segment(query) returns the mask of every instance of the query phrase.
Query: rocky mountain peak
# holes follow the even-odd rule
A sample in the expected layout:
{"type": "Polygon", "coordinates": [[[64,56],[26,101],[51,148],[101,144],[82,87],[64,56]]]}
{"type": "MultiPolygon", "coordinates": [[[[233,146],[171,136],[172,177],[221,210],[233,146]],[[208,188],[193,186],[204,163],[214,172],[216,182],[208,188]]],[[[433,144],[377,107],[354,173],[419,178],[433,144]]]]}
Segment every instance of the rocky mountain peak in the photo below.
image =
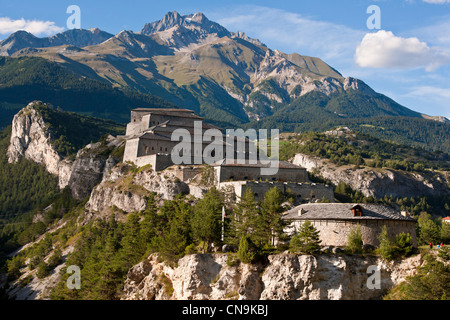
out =
{"type": "Polygon", "coordinates": [[[212,34],[217,34],[217,37],[230,36],[231,34],[227,29],[217,23],[210,21],[203,13],[199,12],[192,14],[181,16],[178,12],[174,11],[173,12],[169,12],[160,20],[150,23],[145,24],[145,25],[141,31],[142,34],[147,35],[168,30],[176,26],[180,26],[196,32],[203,35],[212,34]]]}
{"type": "Polygon", "coordinates": [[[92,29],[73,29],[65,31],[49,37],[39,38],[26,31],[18,31],[9,36],[8,38],[0,42],[0,55],[8,56],[24,48],[41,48],[67,45],[71,45],[79,47],[82,47],[99,44],[114,36],[112,34],[105,32],[97,28],[92,29]]]}

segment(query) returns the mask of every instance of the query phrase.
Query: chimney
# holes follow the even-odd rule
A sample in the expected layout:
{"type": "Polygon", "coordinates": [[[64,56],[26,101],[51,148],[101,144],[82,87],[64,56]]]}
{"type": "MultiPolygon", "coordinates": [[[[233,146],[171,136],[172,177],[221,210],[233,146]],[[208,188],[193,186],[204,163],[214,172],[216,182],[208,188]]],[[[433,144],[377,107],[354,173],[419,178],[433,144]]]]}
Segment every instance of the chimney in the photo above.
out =
{"type": "Polygon", "coordinates": [[[298,216],[302,216],[305,212],[306,211],[302,208],[301,207],[298,211],[298,216]]]}
{"type": "Polygon", "coordinates": [[[410,214],[406,211],[401,211],[401,215],[404,217],[408,217],[409,215],[410,214]]]}

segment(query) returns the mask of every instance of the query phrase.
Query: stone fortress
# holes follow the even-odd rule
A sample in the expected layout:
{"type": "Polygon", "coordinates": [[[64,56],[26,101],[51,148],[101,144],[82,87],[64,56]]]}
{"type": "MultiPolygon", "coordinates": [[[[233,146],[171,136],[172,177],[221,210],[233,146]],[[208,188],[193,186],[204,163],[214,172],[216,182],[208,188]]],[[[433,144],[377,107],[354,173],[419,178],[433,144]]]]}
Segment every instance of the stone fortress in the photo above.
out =
{"type": "MultiPolygon", "coordinates": [[[[404,232],[412,236],[414,245],[417,245],[415,230],[415,221],[406,214],[402,214],[384,206],[372,204],[364,204],[334,203],[334,193],[332,187],[324,184],[314,183],[309,180],[306,169],[285,161],[279,161],[278,172],[270,176],[261,176],[261,163],[252,164],[249,160],[254,150],[250,141],[246,140],[245,145],[245,150],[238,150],[234,144],[234,152],[235,160],[240,152],[244,152],[244,157],[247,161],[243,164],[230,164],[225,162],[226,141],[219,148],[219,153],[216,158],[223,158],[211,164],[214,171],[214,183],[218,189],[227,188],[232,188],[238,198],[243,196],[248,187],[255,193],[255,200],[262,200],[265,193],[273,187],[277,187],[283,192],[294,198],[294,204],[300,204],[286,212],[283,217],[291,223],[286,230],[292,233],[297,231],[301,224],[308,220],[320,231],[322,245],[331,246],[345,246],[349,232],[360,224],[364,244],[378,246],[378,237],[382,227],[386,225],[391,236],[404,232]],[[317,203],[324,200],[331,203],[317,203]]],[[[196,150],[192,141],[191,163],[196,165],[180,165],[174,164],[171,157],[172,151],[178,145],[180,141],[172,141],[172,133],[177,129],[181,128],[193,136],[196,129],[207,135],[207,129],[220,129],[212,125],[201,122],[201,126],[196,128],[195,122],[203,119],[190,110],[182,109],[133,109],[131,113],[131,121],[127,126],[125,138],[126,142],[123,162],[133,162],[139,167],[151,165],[153,170],[160,171],[170,167],[175,167],[179,179],[184,182],[188,182],[202,172],[202,154],[208,144],[202,141],[201,148],[196,150]]]]}
{"type": "MultiPolygon", "coordinates": [[[[220,129],[212,125],[201,122],[201,127],[195,127],[195,121],[202,121],[202,117],[195,115],[193,111],[185,109],[132,109],[131,114],[131,121],[127,126],[125,138],[126,142],[123,161],[133,163],[140,167],[150,164],[155,171],[161,171],[173,165],[178,166],[177,171],[181,173],[179,177],[184,182],[201,172],[201,168],[197,165],[203,163],[202,153],[210,142],[202,142],[201,149],[196,150],[193,139],[191,139],[191,165],[175,165],[171,156],[173,150],[179,154],[184,150],[175,150],[180,141],[172,141],[172,134],[177,129],[185,129],[189,134],[193,135],[196,129],[206,136],[208,135],[207,129],[220,129]]],[[[220,160],[213,163],[215,184],[218,189],[228,186],[234,188],[236,195],[240,198],[250,186],[254,192],[257,200],[261,200],[266,192],[271,188],[278,187],[281,191],[293,194],[297,203],[319,199],[325,199],[329,201],[334,201],[334,195],[332,187],[321,184],[316,184],[309,181],[306,169],[280,160],[277,173],[270,176],[261,176],[261,169],[264,165],[260,163],[252,164],[248,160],[254,151],[253,143],[246,138],[245,143],[245,150],[240,150],[235,142],[233,147],[235,160],[241,151],[245,153],[242,157],[246,160],[244,164],[229,164],[224,161],[227,146],[225,135],[222,144],[219,149],[219,154],[214,156],[220,160]]]]}

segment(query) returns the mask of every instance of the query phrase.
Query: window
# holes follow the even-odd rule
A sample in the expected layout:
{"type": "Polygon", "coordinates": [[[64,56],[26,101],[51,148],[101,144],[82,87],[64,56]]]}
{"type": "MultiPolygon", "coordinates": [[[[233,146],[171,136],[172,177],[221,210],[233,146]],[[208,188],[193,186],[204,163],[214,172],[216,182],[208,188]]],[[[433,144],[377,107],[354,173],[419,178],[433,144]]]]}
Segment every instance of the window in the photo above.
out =
{"type": "Polygon", "coordinates": [[[358,205],[356,205],[352,207],[351,210],[353,214],[353,216],[357,216],[361,217],[362,215],[363,210],[362,206],[358,205]]]}

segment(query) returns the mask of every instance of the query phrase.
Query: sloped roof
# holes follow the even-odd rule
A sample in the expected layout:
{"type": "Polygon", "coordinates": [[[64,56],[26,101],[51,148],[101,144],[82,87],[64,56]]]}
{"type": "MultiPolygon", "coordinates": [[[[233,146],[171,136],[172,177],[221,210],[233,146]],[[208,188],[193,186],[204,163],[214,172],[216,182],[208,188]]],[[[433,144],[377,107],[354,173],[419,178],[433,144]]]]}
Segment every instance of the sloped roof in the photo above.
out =
{"type": "Polygon", "coordinates": [[[153,109],[149,108],[137,108],[132,110],[132,111],[137,112],[141,112],[150,114],[161,115],[178,117],[185,118],[189,118],[202,119],[204,118],[199,116],[195,114],[194,115],[194,111],[186,109],[163,109],[157,108],[153,109]]]}
{"type": "Polygon", "coordinates": [[[303,204],[291,209],[286,212],[283,218],[290,220],[392,220],[415,221],[413,218],[403,216],[398,212],[393,209],[383,205],[373,204],[341,203],[310,203],[308,204],[303,204]],[[356,205],[360,205],[363,209],[362,216],[353,216],[352,210],[350,209],[356,205]],[[300,217],[297,213],[303,208],[304,212],[300,217]]]}
{"type": "MultiPolygon", "coordinates": [[[[232,167],[248,167],[267,168],[271,166],[273,164],[269,163],[264,163],[264,164],[259,161],[255,164],[248,163],[241,164],[235,163],[227,164],[225,159],[223,159],[213,164],[213,166],[232,167]]],[[[286,161],[279,161],[279,168],[288,169],[304,169],[303,167],[296,165],[286,161]]]]}

